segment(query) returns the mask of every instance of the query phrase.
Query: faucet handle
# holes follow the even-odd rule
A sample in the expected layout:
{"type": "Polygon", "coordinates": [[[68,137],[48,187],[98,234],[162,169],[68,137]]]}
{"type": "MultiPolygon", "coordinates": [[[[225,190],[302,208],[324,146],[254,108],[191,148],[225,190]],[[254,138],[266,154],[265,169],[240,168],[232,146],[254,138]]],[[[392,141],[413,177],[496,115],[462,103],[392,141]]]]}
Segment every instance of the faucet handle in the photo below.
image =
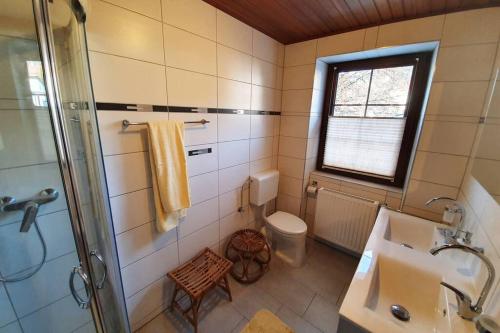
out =
{"type": "Polygon", "coordinates": [[[453,291],[457,297],[460,301],[460,302],[464,302],[470,304],[468,305],[472,304],[472,302],[471,298],[467,294],[453,286],[447,283],[442,281],[440,284],[445,287],[453,291]]]}
{"type": "Polygon", "coordinates": [[[458,309],[457,314],[464,319],[471,320],[475,317],[481,313],[482,309],[476,307],[472,305],[471,297],[462,291],[449,284],[445,282],[441,282],[440,284],[454,292],[456,296],[458,309]]]}

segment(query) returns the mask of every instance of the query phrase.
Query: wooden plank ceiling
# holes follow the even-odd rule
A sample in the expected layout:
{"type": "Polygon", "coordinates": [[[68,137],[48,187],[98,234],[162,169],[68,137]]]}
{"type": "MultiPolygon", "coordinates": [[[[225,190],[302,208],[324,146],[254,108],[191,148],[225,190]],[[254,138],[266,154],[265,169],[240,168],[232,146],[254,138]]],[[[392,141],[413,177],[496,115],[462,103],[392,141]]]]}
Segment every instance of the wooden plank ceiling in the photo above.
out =
{"type": "Polygon", "coordinates": [[[435,15],[457,11],[500,5],[500,0],[203,0],[206,2],[262,32],[285,44],[293,43],[367,27],[420,17],[435,15]]]}

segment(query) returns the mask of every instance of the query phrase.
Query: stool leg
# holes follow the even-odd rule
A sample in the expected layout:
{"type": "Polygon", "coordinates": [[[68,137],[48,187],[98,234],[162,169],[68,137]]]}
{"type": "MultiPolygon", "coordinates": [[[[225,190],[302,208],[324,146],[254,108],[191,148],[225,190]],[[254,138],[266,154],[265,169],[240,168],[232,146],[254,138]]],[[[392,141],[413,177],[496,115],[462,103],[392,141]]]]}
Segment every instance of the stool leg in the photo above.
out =
{"type": "Polygon", "coordinates": [[[175,301],[176,299],[177,294],[179,289],[177,284],[176,283],[175,287],[171,302],[170,306],[171,310],[173,310],[175,301]]]}
{"type": "Polygon", "coordinates": [[[193,320],[194,332],[197,333],[198,331],[198,316],[199,308],[201,303],[200,300],[196,299],[192,297],[191,300],[192,309],[193,315],[193,320]]]}
{"type": "Polygon", "coordinates": [[[228,294],[229,299],[232,303],[232,296],[228,280],[227,275],[228,274],[225,274],[223,280],[224,278],[225,288],[226,286],[226,291],[228,294]]]}

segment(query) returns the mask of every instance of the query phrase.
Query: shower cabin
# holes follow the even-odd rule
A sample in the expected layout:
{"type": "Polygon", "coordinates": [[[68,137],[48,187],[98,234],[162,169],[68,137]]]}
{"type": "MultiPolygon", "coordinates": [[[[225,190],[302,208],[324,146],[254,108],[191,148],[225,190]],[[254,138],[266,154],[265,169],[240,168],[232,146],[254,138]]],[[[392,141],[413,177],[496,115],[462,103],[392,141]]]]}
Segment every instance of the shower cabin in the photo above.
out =
{"type": "Polygon", "coordinates": [[[0,0],[0,333],[23,332],[49,332],[53,333],[86,332],[130,332],[123,295],[105,178],[87,55],[85,32],[85,4],[77,0],[0,0]]]}

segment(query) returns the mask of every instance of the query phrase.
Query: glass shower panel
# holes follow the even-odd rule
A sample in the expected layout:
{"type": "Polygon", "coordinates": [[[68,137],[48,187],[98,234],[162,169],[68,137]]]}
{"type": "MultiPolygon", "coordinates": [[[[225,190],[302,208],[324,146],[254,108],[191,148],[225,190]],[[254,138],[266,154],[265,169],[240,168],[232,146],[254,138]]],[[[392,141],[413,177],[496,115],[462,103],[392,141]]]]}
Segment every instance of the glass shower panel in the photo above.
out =
{"type": "MultiPolygon", "coordinates": [[[[69,274],[73,266],[79,266],[79,261],[56,149],[44,81],[44,77],[31,1],[27,0],[18,1],[0,0],[0,89],[0,195],[3,199],[0,205],[0,291],[0,332],[72,332],[78,329],[94,330],[94,323],[90,310],[79,308],[71,295],[68,283],[69,274]],[[55,191],[41,192],[47,188],[55,191]]],[[[78,282],[75,287],[82,292],[83,284],[78,282]]]]}

